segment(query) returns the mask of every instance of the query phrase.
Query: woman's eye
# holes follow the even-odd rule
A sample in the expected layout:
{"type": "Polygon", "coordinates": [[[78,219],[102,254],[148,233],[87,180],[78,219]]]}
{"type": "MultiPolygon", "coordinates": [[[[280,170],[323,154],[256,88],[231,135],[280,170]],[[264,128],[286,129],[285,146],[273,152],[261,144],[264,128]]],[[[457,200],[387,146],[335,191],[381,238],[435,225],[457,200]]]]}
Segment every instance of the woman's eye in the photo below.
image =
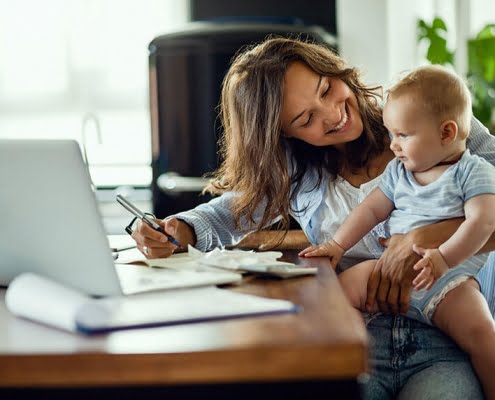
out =
{"type": "Polygon", "coordinates": [[[311,113],[308,119],[305,123],[300,126],[304,127],[308,127],[311,123],[312,119],[312,115],[311,113]]]}
{"type": "Polygon", "coordinates": [[[326,96],[329,92],[331,88],[331,85],[329,84],[322,94],[322,97],[326,97],[326,96]]]}

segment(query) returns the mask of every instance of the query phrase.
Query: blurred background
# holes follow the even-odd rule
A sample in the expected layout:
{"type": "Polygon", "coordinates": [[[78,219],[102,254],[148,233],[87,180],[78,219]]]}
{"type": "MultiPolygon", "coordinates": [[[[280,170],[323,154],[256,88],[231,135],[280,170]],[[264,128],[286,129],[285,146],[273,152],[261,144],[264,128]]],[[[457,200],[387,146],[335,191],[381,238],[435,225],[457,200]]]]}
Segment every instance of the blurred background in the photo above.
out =
{"type": "Polygon", "coordinates": [[[495,56],[494,37],[495,7],[493,0],[249,0],[15,0],[0,0],[0,138],[74,138],[85,151],[108,233],[121,233],[130,216],[114,200],[117,193],[126,195],[147,211],[154,211],[159,218],[209,199],[198,195],[204,182],[201,175],[217,167],[216,143],[220,130],[215,111],[222,78],[231,57],[241,46],[258,41],[270,33],[285,35],[304,35],[334,48],[351,64],[363,70],[367,83],[386,85],[403,71],[425,63],[438,62],[449,65],[463,76],[476,77],[477,72],[484,79],[473,81],[473,91],[478,90],[485,124],[493,123],[494,73],[479,66],[469,51],[487,52],[482,60],[495,56]]]}

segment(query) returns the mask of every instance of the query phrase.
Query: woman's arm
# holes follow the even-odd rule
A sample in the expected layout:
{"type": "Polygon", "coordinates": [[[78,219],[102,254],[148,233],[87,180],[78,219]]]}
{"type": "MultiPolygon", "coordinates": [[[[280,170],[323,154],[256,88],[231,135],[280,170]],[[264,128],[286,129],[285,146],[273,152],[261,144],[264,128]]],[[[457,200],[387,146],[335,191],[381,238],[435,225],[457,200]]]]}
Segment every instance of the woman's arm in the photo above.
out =
{"type": "Polygon", "coordinates": [[[471,153],[483,158],[495,166],[495,136],[491,135],[488,129],[479,121],[473,117],[471,122],[470,133],[466,142],[467,146],[471,153]]]}
{"type": "Polygon", "coordinates": [[[286,235],[284,231],[272,230],[261,230],[263,231],[254,232],[248,235],[236,245],[239,247],[262,250],[281,250],[285,249],[296,250],[302,249],[310,245],[310,243],[302,230],[289,230],[286,235]]]}
{"type": "Polygon", "coordinates": [[[478,253],[484,253],[488,252],[495,251],[495,234],[492,234],[488,240],[484,245],[479,251],[478,253]]]}
{"type": "MultiPolygon", "coordinates": [[[[413,280],[419,271],[413,271],[413,266],[421,259],[413,250],[413,244],[426,248],[437,248],[454,234],[464,219],[459,218],[439,222],[435,224],[423,226],[403,235],[394,235],[382,243],[386,248],[383,254],[376,264],[368,282],[368,291],[366,303],[367,309],[371,310],[375,301],[382,312],[406,313],[408,309],[413,280]]],[[[493,243],[495,244],[495,237],[493,243]]]]}
{"type": "Polygon", "coordinates": [[[419,290],[424,289],[429,290],[435,282],[451,268],[455,268],[469,258],[475,255],[488,240],[495,230],[495,216],[492,214],[495,209],[495,194],[485,194],[472,197],[464,203],[465,219],[453,235],[437,248],[424,248],[414,245],[413,250],[423,258],[412,268],[419,273],[413,281],[414,289],[419,290]]]}
{"type": "MultiPolygon", "coordinates": [[[[454,234],[462,223],[465,218],[456,218],[421,227],[403,235],[395,235],[381,242],[386,248],[382,256],[376,264],[368,282],[368,293],[366,303],[368,310],[376,302],[381,312],[406,313],[409,307],[410,294],[412,289],[412,283],[418,272],[413,270],[413,266],[421,259],[412,249],[413,244],[426,248],[437,248],[454,234]]],[[[493,233],[478,253],[490,252],[495,250],[495,233],[493,233]]]]}
{"type": "Polygon", "coordinates": [[[249,233],[255,230],[257,221],[261,220],[264,204],[259,205],[254,216],[254,224],[241,220],[241,228],[237,228],[231,210],[235,194],[228,192],[191,210],[179,213],[171,216],[162,221],[158,221],[167,233],[175,237],[181,244],[180,248],[171,244],[158,232],[152,230],[144,224],[139,224],[132,236],[136,240],[138,248],[150,258],[159,257],[168,257],[174,252],[187,250],[187,245],[191,244],[201,251],[207,251],[216,247],[236,244],[249,233]]]}

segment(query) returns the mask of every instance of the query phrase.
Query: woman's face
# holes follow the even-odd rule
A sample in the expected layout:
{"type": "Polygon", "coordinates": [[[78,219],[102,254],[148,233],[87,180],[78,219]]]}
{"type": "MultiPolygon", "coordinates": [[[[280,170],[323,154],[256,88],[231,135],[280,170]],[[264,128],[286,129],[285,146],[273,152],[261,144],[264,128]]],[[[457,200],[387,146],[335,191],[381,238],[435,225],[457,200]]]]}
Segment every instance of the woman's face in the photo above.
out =
{"type": "Polygon", "coordinates": [[[294,137],[315,146],[326,146],[331,145],[342,148],[345,143],[355,140],[362,134],[363,125],[359,111],[356,96],[342,80],[319,75],[301,62],[294,62],[288,69],[285,76],[284,85],[283,104],[281,116],[282,130],[287,137],[294,137]]]}

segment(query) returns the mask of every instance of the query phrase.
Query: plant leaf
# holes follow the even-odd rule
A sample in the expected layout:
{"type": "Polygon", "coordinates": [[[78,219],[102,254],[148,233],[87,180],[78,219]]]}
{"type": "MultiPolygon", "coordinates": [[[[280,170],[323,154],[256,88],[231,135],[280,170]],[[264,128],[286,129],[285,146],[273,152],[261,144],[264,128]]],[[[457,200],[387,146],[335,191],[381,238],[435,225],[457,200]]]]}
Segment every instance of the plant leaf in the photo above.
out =
{"type": "Polygon", "coordinates": [[[443,65],[448,64],[453,64],[454,60],[454,53],[447,48],[447,41],[444,34],[448,31],[445,23],[441,18],[437,17],[432,22],[431,26],[422,19],[419,20],[417,26],[418,31],[417,38],[418,42],[425,41],[429,44],[427,51],[426,57],[429,62],[433,64],[439,64],[443,65]]]}
{"type": "Polygon", "coordinates": [[[432,28],[435,29],[443,30],[443,31],[447,32],[447,28],[445,23],[442,18],[436,17],[435,17],[432,24],[432,28]]]}
{"type": "Polygon", "coordinates": [[[468,69],[471,74],[483,76],[489,82],[495,81],[495,37],[488,38],[468,40],[468,69]]]}
{"type": "Polygon", "coordinates": [[[482,39],[491,38],[495,38],[495,24],[488,24],[477,34],[476,39],[482,39]]]}

